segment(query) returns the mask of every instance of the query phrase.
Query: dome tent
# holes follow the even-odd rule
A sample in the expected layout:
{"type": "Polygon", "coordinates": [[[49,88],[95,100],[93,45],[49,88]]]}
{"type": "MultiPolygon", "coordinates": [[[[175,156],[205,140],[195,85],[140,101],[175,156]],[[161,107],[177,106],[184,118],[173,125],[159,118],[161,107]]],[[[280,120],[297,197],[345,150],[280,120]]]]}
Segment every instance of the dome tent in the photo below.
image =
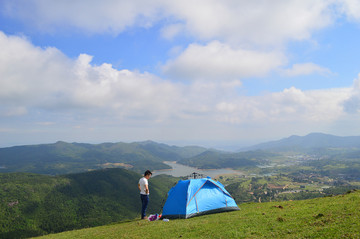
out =
{"type": "Polygon", "coordinates": [[[239,209],[235,201],[220,182],[215,181],[209,177],[205,178],[185,180],[180,180],[168,193],[168,197],[163,208],[162,217],[171,219],[180,218],[188,218],[201,215],[235,210],[239,210],[239,209]]]}

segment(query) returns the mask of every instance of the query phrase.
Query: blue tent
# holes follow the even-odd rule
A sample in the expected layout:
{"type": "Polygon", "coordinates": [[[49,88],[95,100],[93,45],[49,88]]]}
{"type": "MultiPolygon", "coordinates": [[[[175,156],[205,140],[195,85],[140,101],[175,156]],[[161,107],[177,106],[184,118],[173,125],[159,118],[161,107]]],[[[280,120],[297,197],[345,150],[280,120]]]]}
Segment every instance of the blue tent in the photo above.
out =
{"type": "Polygon", "coordinates": [[[235,201],[220,182],[215,181],[208,177],[199,179],[181,180],[168,192],[168,197],[163,208],[162,217],[165,218],[188,218],[201,215],[235,210],[239,210],[239,209],[235,201]]]}

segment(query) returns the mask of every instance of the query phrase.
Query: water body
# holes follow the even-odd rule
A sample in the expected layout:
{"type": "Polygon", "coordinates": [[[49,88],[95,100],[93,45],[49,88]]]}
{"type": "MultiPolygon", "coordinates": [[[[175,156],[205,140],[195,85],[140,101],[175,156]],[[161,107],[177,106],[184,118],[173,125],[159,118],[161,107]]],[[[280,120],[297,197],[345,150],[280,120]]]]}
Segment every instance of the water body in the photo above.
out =
{"type": "Polygon", "coordinates": [[[153,176],[164,174],[170,175],[176,177],[188,176],[194,172],[201,174],[205,176],[214,177],[227,174],[232,174],[243,175],[243,173],[242,172],[230,169],[200,169],[192,167],[179,164],[175,162],[166,161],[162,163],[164,163],[173,168],[171,169],[163,170],[159,170],[153,171],[153,176]]]}

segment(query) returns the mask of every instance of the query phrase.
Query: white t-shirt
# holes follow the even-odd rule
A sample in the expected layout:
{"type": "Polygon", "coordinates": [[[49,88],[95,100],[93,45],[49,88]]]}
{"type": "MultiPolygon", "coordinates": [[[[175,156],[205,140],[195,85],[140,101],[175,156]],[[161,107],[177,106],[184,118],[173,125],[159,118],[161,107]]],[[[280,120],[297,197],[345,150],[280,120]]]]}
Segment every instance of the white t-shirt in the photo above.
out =
{"type": "Polygon", "coordinates": [[[140,194],[147,195],[149,195],[149,193],[146,193],[145,189],[146,190],[145,184],[146,185],[148,185],[148,180],[144,177],[142,177],[139,181],[141,192],[140,190],[140,194]]]}

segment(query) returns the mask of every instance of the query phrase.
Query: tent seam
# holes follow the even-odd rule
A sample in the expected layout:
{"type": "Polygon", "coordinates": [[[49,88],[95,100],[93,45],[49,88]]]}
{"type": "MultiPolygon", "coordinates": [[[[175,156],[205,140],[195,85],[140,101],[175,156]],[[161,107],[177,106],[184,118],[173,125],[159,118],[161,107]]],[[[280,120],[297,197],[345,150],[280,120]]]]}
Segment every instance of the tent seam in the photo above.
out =
{"type": "Polygon", "coordinates": [[[206,183],[206,182],[210,180],[206,180],[203,185],[199,188],[193,196],[189,201],[186,207],[186,209],[192,200],[200,190],[206,183]]]}

